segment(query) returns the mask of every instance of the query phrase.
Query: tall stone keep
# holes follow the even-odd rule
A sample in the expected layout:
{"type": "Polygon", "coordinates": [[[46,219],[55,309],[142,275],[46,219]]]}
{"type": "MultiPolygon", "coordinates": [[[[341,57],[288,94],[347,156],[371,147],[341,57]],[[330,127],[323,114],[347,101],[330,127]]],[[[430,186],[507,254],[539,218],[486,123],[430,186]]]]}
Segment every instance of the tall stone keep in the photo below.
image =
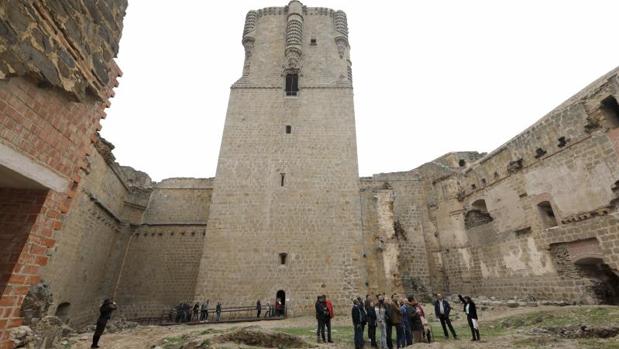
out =
{"type": "Polygon", "coordinates": [[[351,64],[349,50],[347,20],[344,12],[323,8],[311,8],[292,0],[286,7],[272,7],[248,12],[242,40],[245,51],[245,60],[242,77],[232,86],[221,147],[203,254],[196,289],[196,300],[222,301],[223,306],[255,304],[256,300],[273,303],[277,296],[285,300],[289,313],[296,314],[311,311],[317,295],[326,294],[337,303],[343,304],[365,289],[366,277],[362,236],[351,64]]]}

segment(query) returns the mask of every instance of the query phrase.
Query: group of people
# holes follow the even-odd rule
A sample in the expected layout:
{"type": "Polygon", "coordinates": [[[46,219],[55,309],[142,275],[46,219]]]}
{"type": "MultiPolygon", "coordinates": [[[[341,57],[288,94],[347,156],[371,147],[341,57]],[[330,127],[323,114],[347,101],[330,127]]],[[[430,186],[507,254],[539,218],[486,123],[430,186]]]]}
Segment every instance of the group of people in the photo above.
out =
{"type": "MultiPolygon", "coordinates": [[[[359,297],[353,300],[351,315],[354,328],[354,337],[355,349],[362,349],[365,343],[364,336],[365,326],[368,325],[368,338],[372,347],[383,349],[393,349],[393,333],[395,327],[396,337],[396,348],[401,348],[422,342],[431,342],[433,338],[431,327],[429,326],[423,306],[411,295],[407,297],[401,297],[395,294],[388,298],[383,293],[375,296],[367,295],[365,301],[359,297]],[[380,337],[375,336],[377,327],[379,331],[380,337]]],[[[333,304],[325,295],[319,295],[315,304],[317,327],[316,333],[318,342],[333,343],[331,332],[331,321],[335,316],[333,304]]],[[[209,311],[209,300],[203,303],[196,302],[193,307],[188,303],[180,303],[174,307],[171,318],[177,322],[208,321],[209,311]]],[[[437,294],[433,304],[436,318],[440,321],[445,337],[449,339],[449,331],[454,339],[458,338],[450,319],[451,305],[441,294],[437,294]]],[[[472,336],[472,341],[480,341],[480,334],[476,306],[470,296],[457,295],[462,304],[472,336]]],[[[117,304],[110,299],[105,299],[100,308],[100,315],[97,321],[91,348],[98,348],[99,340],[113,311],[117,309],[117,304]]],[[[285,316],[285,307],[278,297],[273,308],[268,302],[266,316],[285,316]]],[[[215,308],[215,321],[221,321],[222,306],[219,301],[215,308]]],[[[256,303],[257,316],[259,319],[263,308],[259,299],[256,303]]]]}
{"type": "MultiPolygon", "coordinates": [[[[270,317],[281,317],[285,316],[285,307],[280,298],[277,298],[273,306],[269,303],[266,304],[266,311],[264,315],[265,318],[270,317]]],[[[262,311],[262,305],[260,300],[257,300],[256,305],[257,318],[260,318],[262,311]]]]}
{"type": "MultiPolygon", "coordinates": [[[[180,303],[173,308],[170,314],[170,320],[179,323],[197,321],[208,321],[209,315],[209,306],[210,300],[205,300],[207,301],[202,303],[196,302],[193,306],[189,303],[185,302],[180,303]]],[[[220,302],[217,302],[215,309],[215,321],[220,321],[221,318],[222,306],[220,302]]]]}
{"type": "MultiPolygon", "coordinates": [[[[396,332],[396,348],[403,348],[416,343],[431,342],[433,338],[431,327],[426,318],[426,314],[422,305],[411,295],[407,297],[401,297],[395,294],[388,298],[383,294],[372,296],[367,295],[364,302],[360,297],[354,299],[351,313],[354,330],[354,337],[355,349],[362,349],[365,343],[364,336],[366,324],[368,328],[367,333],[371,346],[383,349],[393,349],[393,332],[396,332]],[[380,335],[377,339],[376,332],[377,327],[380,335]]],[[[450,321],[450,314],[451,308],[449,303],[441,294],[437,294],[434,304],[435,317],[440,321],[445,337],[449,339],[448,327],[453,338],[457,340],[457,335],[450,321]]],[[[475,304],[470,297],[457,295],[462,303],[472,335],[472,341],[480,341],[480,335],[475,304]]],[[[317,319],[319,309],[317,305],[317,319]]]]}
{"type": "Polygon", "coordinates": [[[366,296],[365,302],[359,297],[354,299],[351,313],[354,329],[354,341],[356,349],[362,349],[365,343],[364,336],[366,324],[368,328],[368,338],[372,347],[387,349],[393,349],[393,332],[396,332],[396,348],[402,348],[420,342],[430,342],[432,338],[431,330],[426,319],[424,308],[417,301],[414,296],[402,297],[395,294],[388,298],[383,294],[373,296],[366,296]],[[377,328],[380,336],[376,336],[377,328]]]}

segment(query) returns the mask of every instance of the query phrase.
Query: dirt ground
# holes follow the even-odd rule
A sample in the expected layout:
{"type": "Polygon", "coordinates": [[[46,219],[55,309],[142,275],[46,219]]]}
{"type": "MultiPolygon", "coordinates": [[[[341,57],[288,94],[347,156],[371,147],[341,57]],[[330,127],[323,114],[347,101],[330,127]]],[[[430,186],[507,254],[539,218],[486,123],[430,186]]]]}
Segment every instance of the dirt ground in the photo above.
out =
{"type": "MultiPolygon", "coordinates": [[[[562,326],[619,326],[619,307],[613,306],[542,306],[536,307],[486,309],[480,313],[481,342],[470,342],[470,332],[462,315],[457,312],[451,318],[460,338],[456,340],[445,340],[439,323],[430,318],[436,342],[429,344],[424,343],[414,344],[413,347],[456,349],[477,348],[571,348],[619,349],[619,336],[607,338],[582,338],[575,339],[548,333],[544,328],[562,326]]],[[[128,349],[159,348],[163,349],[220,348],[254,348],[261,347],[234,343],[219,343],[217,337],[250,326],[258,326],[252,330],[289,334],[305,339],[309,346],[335,349],[354,348],[352,341],[352,326],[349,317],[335,317],[332,327],[335,344],[316,344],[314,328],[315,320],[311,317],[301,317],[275,321],[265,321],[246,323],[212,324],[163,326],[143,326],[117,333],[104,334],[100,343],[101,348],[120,349],[128,349]]],[[[69,338],[64,347],[80,349],[90,348],[91,332],[69,338]]],[[[272,347],[287,348],[285,343],[272,347]]]]}

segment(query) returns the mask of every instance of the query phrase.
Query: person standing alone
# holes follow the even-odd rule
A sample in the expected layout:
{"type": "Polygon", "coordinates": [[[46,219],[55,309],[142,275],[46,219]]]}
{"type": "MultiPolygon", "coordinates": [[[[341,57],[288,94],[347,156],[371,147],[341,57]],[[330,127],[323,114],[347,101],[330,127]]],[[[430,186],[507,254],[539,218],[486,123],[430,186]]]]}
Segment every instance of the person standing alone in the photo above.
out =
{"type": "Polygon", "coordinates": [[[96,328],[93,337],[93,342],[90,348],[99,348],[98,343],[106,327],[108,320],[110,320],[112,312],[117,309],[117,304],[110,299],[105,299],[103,303],[100,308],[100,315],[98,319],[96,324],[96,328]]]}

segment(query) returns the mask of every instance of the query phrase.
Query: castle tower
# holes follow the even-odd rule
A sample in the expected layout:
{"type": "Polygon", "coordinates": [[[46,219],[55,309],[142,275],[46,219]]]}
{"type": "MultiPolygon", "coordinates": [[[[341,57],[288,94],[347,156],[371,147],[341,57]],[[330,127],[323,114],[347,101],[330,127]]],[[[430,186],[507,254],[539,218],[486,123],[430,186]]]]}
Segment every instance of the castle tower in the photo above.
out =
{"type": "Polygon", "coordinates": [[[221,147],[205,243],[196,290],[196,299],[222,302],[224,306],[255,304],[256,300],[273,303],[277,295],[286,301],[289,312],[294,314],[310,311],[318,294],[327,294],[335,303],[348,304],[351,296],[360,294],[365,288],[365,264],[363,260],[358,171],[351,66],[349,51],[347,20],[344,12],[323,8],[310,8],[292,0],[286,7],[273,7],[247,13],[242,42],[246,52],[242,77],[232,86],[221,147]]]}

